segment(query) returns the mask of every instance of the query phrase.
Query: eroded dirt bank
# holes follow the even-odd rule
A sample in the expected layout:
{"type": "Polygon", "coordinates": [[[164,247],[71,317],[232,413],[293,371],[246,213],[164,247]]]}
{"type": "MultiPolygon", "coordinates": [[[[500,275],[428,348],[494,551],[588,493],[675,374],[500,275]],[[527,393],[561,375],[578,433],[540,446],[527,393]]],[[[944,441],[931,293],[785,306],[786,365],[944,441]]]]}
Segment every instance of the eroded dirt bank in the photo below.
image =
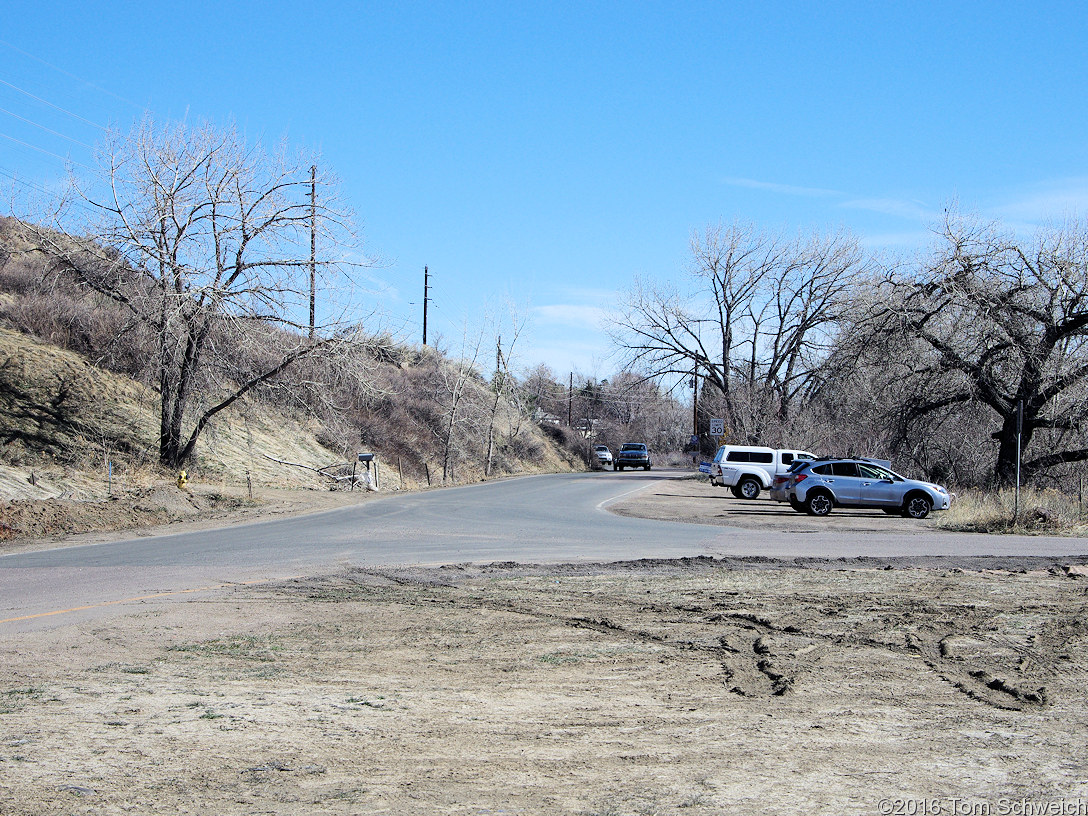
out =
{"type": "Polygon", "coordinates": [[[1031,560],[903,567],[900,562],[791,562],[696,560],[605,565],[456,567],[422,570],[357,570],[274,586],[239,588],[199,602],[136,606],[107,622],[4,638],[0,690],[0,814],[214,813],[219,814],[557,814],[890,813],[897,797],[918,812],[922,802],[997,814],[1002,802],[1088,803],[1087,700],[1088,580],[1076,564],[1031,560]]]}

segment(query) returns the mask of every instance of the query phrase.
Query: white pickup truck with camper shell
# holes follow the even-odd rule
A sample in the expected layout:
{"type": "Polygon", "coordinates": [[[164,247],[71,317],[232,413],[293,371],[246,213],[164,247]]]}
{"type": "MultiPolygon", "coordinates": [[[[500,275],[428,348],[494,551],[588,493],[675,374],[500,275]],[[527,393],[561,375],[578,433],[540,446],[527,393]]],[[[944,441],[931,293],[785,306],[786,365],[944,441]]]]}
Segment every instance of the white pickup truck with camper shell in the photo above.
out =
{"type": "Polygon", "coordinates": [[[813,460],[817,458],[813,453],[795,449],[773,449],[768,447],[723,445],[718,450],[711,464],[710,481],[712,485],[728,487],[736,498],[755,499],[763,489],[768,489],[772,486],[775,476],[785,474],[796,460],[813,460]]]}

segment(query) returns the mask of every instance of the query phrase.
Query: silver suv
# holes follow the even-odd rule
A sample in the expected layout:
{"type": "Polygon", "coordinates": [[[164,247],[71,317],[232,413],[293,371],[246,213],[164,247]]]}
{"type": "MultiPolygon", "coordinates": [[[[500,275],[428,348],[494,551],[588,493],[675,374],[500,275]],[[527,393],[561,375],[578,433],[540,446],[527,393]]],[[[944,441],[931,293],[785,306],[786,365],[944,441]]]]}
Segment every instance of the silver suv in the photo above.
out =
{"type": "Polygon", "coordinates": [[[923,519],[933,510],[948,509],[952,497],[943,486],[905,478],[870,460],[851,458],[846,459],[820,459],[805,463],[792,472],[785,491],[787,500],[795,510],[817,516],[826,516],[835,507],[866,508],[882,509],[888,515],[900,514],[910,518],[923,519]]]}

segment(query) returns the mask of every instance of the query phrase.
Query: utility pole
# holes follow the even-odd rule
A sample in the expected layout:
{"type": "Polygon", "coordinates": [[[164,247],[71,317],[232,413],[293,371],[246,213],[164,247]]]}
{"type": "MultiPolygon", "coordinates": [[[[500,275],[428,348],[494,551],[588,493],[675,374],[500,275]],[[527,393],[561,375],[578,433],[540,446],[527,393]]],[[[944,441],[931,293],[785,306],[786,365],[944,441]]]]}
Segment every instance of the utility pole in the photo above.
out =
{"type": "Polygon", "coordinates": [[[310,193],[311,203],[311,226],[310,281],[309,322],[309,337],[313,339],[315,331],[316,272],[316,165],[311,165],[311,189],[310,193]]]}
{"type": "Polygon", "coordinates": [[[428,267],[424,266],[424,287],[423,310],[422,341],[423,346],[427,346],[427,313],[429,298],[429,274],[428,267]]]}
{"type": "Polygon", "coordinates": [[[570,374],[570,380],[568,394],[568,427],[573,427],[572,422],[573,391],[573,371],[570,374]]]}
{"type": "Polygon", "coordinates": [[[692,380],[693,394],[693,439],[697,439],[699,431],[698,426],[698,363],[696,362],[693,368],[693,376],[692,380]]]}

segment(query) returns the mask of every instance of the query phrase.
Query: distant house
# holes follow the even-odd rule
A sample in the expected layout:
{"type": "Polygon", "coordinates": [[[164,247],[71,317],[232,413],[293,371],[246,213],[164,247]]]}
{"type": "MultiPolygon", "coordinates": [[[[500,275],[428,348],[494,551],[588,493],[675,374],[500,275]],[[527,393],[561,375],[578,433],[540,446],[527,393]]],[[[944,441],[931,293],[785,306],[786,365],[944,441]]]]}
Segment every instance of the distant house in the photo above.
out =
{"type": "Polygon", "coordinates": [[[553,414],[551,414],[538,407],[533,411],[533,420],[539,424],[548,423],[548,424],[561,425],[565,424],[565,420],[553,414]]]}

